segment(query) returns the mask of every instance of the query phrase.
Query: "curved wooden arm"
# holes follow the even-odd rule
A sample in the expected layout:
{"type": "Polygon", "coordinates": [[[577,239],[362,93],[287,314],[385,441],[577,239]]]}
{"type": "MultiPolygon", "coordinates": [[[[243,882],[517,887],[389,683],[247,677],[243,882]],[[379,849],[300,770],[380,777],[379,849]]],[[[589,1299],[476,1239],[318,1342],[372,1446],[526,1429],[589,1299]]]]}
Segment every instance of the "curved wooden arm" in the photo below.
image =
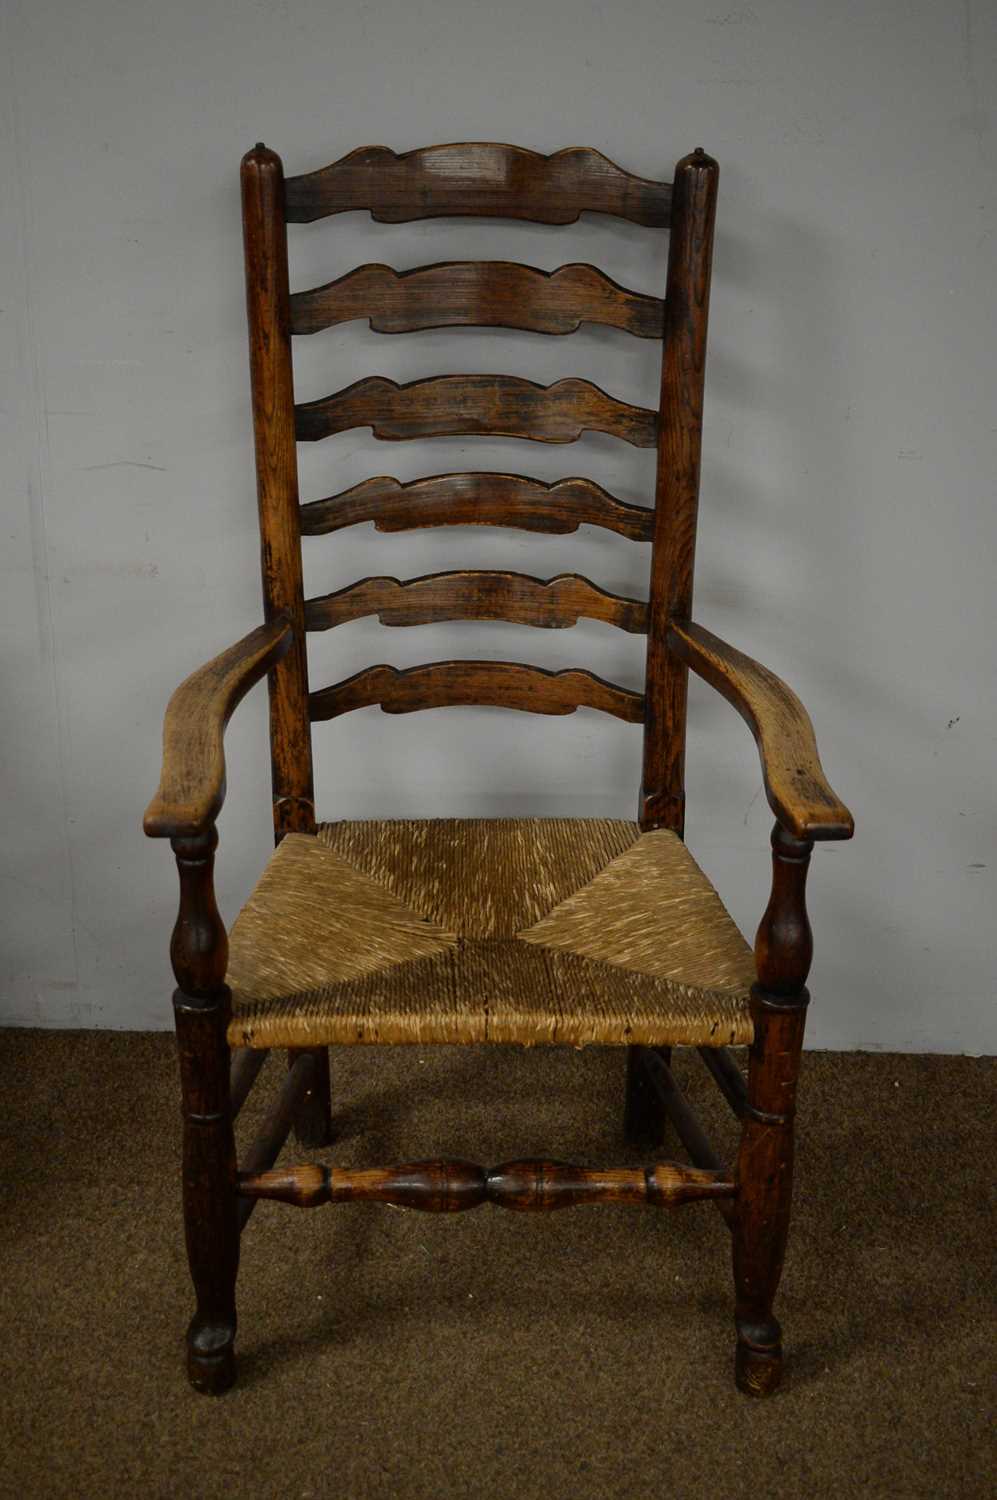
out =
{"type": "Polygon", "coordinates": [[[855,830],[852,816],[829,786],[820,763],[812,725],[806,710],[791,689],[769,670],[693,622],[671,622],[668,632],[668,645],[677,656],[728,700],[750,727],[759,749],[768,803],[783,826],[797,839],[826,840],[850,838],[855,830]]]}
{"type": "Polygon", "coordinates": [[[172,695],[165,714],[163,737],[163,762],[159,787],[144,816],[144,832],[151,837],[189,838],[204,833],[215,821],[225,798],[224,730],[232,713],[245,694],[284,656],[293,638],[293,628],[284,614],[270,623],[262,625],[186,679],[172,695]]]}

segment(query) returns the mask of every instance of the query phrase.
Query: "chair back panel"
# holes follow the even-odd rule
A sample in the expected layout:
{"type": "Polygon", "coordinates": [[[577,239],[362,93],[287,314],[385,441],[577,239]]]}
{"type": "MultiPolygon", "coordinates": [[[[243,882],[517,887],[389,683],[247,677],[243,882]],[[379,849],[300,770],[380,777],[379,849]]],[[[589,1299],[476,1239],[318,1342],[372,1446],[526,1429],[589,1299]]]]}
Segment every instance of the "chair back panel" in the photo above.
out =
{"type": "Polygon", "coordinates": [[[314,829],[309,723],[373,704],[395,713],[454,704],[484,704],[554,715],[589,706],[645,727],[641,823],[682,829],[686,668],[667,647],[668,620],[689,618],[697,501],[705,339],[717,168],[701,151],[677,164],[675,186],[629,175],[597,152],[574,148],[548,157],[509,146],[469,143],[397,154],[383,147],[362,148],[323,170],[284,181],[280,158],[260,145],[243,162],[244,224],[265,601],[268,616],[285,611],[295,624],[296,648],[271,674],[275,831],[314,829]],[[356,319],[385,334],[452,326],[505,327],[562,336],[592,322],[663,342],[660,412],[630,404],[579,378],[565,378],[546,386],[515,376],[473,374],[431,377],[404,384],[374,374],[319,400],[294,405],[290,339],[356,319]],[[592,265],[571,263],[552,272],[504,261],[444,262],[399,272],[384,264],[364,264],[333,282],[289,295],[286,226],[358,208],[384,223],[473,214],[569,225],[583,212],[607,213],[646,227],[672,227],[664,300],[622,287],[592,265]],[[545,580],[513,572],[461,570],[406,580],[376,575],[314,600],[303,597],[300,538],[371,520],[382,532],[470,523],[563,534],[592,523],[630,540],[653,541],[649,602],[607,593],[576,573],[545,580]],[[627,504],[584,477],[547,483],[518,473],[440,474],[406,483],[380,475],[335,495],[299,506],[295,445],[364,426],[384,441],[482,434],[561,444],[595,431],[659,453],[654,509],[627,504]],[[580,670],[552,672],[517,662],[448,661],[402,670],[379,664],[330,687],[309,694],[303,635],[370,615],[396,626],[462,619],[499,620],[559,629],[588,617],[649,638],[645,693],[635,693],[580,670]]]}

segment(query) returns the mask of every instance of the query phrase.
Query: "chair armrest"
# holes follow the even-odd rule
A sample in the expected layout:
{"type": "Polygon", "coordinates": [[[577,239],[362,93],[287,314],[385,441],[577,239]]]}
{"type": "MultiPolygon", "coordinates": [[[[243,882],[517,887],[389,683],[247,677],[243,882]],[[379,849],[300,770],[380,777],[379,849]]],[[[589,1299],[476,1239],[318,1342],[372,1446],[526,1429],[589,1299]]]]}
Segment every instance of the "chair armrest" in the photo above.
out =
{"type": "Polygon", "coordinates": [[[829,786],[820,763],[812,724],[805,708],[790,688],[769,670],[693,622],[671,622],[668,631],[668,645],[677,656],[728,700],[750,726],[759,750],[767,799],[779,822],[796,838],[814,840],[848,839],[855,832],[852,816],[829,786]]]}
{"type": "Polygon", "coordinates": [[[224,731],[232,712],[248,691],[282,658],[293,640],[293,628],[286,616],[282,615],[255,630],[187,678],[172,695],[166,710],[163,733],[163,761],[159,787],[144,816],[143,829],[149,837],[190,838],[203,833],[213,824],[223,804],[225,793],[224,731]]]}

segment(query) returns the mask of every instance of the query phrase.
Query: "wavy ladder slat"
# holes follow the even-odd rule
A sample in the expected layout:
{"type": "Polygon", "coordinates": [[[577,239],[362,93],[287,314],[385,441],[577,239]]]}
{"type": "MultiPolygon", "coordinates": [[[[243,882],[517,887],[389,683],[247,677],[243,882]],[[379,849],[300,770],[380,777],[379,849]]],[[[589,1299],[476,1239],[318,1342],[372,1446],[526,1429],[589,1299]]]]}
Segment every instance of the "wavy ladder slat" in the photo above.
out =
{"type": "Polygon", "coordinates": [[[295,406],[296,436],[300,441],[313,441],[357,427],[370,426],[376,439],[403,440],[435,436],[476,435],[507,436],[551,443],[575,442],[585,431],[603,432],[645,449],[656,445],[657,412],[620,401],[586,380],[567,378],[546,387],[516,376],[453,375],[419,380],[402,385],[383,377],[366,378],[326,398],[295,406]]]}
{"type": "Polygon", "coordinates": [[[520,663],[460,660],[433,663],[402,670],[383,664],[373,666],[337,684],[309,694],[310,717],[314,721],[330,719],[362,707],[378,705],[387,713],[404,713],[442,706],[493,706],[551,715],[566,715],[581,707],[593,708],[635,724],[643,721],[643,696],[607,682],[586,671],[575,669],[553,672],[520,663]]]}
{"type": "Polygon", "coordinates": [[[305,629],[318,632],[374,613],[385,626],[408,626],[464,619],[498,620],[547,628],[570,628],[582,617],[599,620],[635,634],[647,633],[647,603],[601,590],[589,580],[577,574],[562,574],[548,580],[510,571],[462,570],[427,575],[403,582],[388,576],[370,577],[332,593],[305,601],[305,629]]]}
{"type": "Polygon", "coordinates": [[[376,222],[397,223],[443,216],[496,216],[550,224],[572,224],[583,211],[608,214],[652,228],[670,225],[671,185],[631,175],[594,149],[573,147],[548,155],[499,143],[456,143],[399,153],[383,146],[366,146],[317,171],[288,178],[285,184],[285,216],[289,223],[305,223],[348,210],[369,210],[376,222]]]}
{"type": "Polygon", "coordinates": [[[580,523],[598,526],[635,541],[651,541],[654,518],[652,509],[621,502],[591,480],[572,476],[550,484],[526,476],[488,472],[469,472],[431,476],[403,484],[391,476],[376,476],[334,496],[302,505],[300,513],[302,535],[323,535],[354,524],[372,521],[379,532],[392,532],[451,525],[505,526],[547,534],[575,533],[580,523]]]}
{"type": "Polygon", "coordinates": [[[625,289],[590,264],[574,263],[550,272],[508,261],[457,261],[434,264],[399,273],[386,264],[364,264],[331,283],[290,296],[291,333],[308,334],[355,319],[367,319],[373,332],[400,333],[452,326],[504,327],[555,335],[573,334],[584,321],[614,327],[643,338],[662,337],[665,305],[661,299],[625,289]]]}

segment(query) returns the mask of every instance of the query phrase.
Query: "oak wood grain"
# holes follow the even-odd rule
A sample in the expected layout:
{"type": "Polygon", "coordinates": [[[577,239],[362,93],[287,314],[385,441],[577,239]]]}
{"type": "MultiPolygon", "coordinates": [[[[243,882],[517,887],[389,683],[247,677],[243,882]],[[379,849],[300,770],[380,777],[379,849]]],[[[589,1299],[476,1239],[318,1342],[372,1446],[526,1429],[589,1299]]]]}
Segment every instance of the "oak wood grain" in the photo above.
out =
{"type": "Polygon", "coordinates": [[[586,431],[604,432],[640,448],[655,446],[657,413],[616,399],[588,381],[569,377],[546,387],[520,377],[474,374],[432,377],[404,384],[382,377],[368,377],[332,395],[295,406],[297,439],[311,442],[357,427],[370,427],[377,439],[397,441],[434,436],[467,435],[509,436],[550,443],[574,442],[586,431]]]}
{"type": "Polygon", "coordinates": [[[202,833],[214,823],[223,803],[225,791],[224,731],[230,716],[247,691],[280,661],[292,645],[293,633],[290,622],[283,616],[259,627],[187,678],[173,694],[166,709],[163,733],[163,756],[160,785],[145,814],[143,827],[149,837],[190,838],[202,833]]]}
{"type": "Polygon", "coordinates": [[[442,706],[493,706],[551,715],[571,714],[579,707],[595,708],[631,723],[642,722],[643,696],[610,683],[586,671],[574,669],[554,672],[519,663],[468,660],[438,662],[400,670],[383,663],[369,668],[340,683],[310,694],[311,719],[323,721],[364,706],[380,705],[386,713],[404,713],[442,706]]]}
{"type": "Polygon", "coordinates": [[[728,700],[750,727],[759,749],[767,800],[782,824],[796,837],[817,840],[848,839],[854,833],[853,817],[828,784],[819,758],[812,723],[797,695],[771,671],[693,622],[681,624],[674,620],[668,630],[668,644],[677,656],[728,700]]]}
{"type": "Polygon", "coordinates": [[[550,484],[522,475],[491,472],[467,472],[431,476],[405,483],[389,476],[376,476],[336,495],[301,506],[301,534],[320,535],[371,520],[378,531],[387,532],[451,525],[505,526],[547,534],[569,534],[583,524],[597,526],[632,540],[650,541],[655,514],[649,508],[622,502],[591,480],[573,476],[550,484]]]}
{"type": "Polygon", "coordinates": [[[305,601],[306,630],[323,630],[373,614],[386,626],[407,626],[464,619],[505,621],[547,628],[572,628],[581,617],[604,621],[631,633],[646,633],[648,607],[643,602],[606,592],[578,574],[561,574],[547,581],[515,572],[475,570],[434,573],[403,582],[394,577],[370,577],[335,592],[305,601]]]}
{"type": "Polygon", "coordinates": [[[706,345],[718,174],[717,162],[700,149],[676,163],[665,304],[666,312],[660,390],[654,534],[650,586],[650,616],[645,684],[646,708],[640,814],[642,828],[664,827],[683,832],[687,675],[685,664],[668,650],[667,627],[673,617],[688,619],[691,610],[699,489],[706,345]]]}
{"type": "Polygon", "coordinates": [[[589,263],[572,263],[551,272],[508,261],[459,261],[439,263],[400,272],[383,263],[363,265],[330,283],[290,295],[291,333],[308,334],[355,319],[366,319],[374,332],[400,333],[452,326],[502,327],[553,335],[569,335],[586,322],[614,327],[643,338],[662,338],[664,309],[662,299],[625,289],[589,263]]]}
{"type": "Polygon", "coordinates": [[[583,211],[608,214],[654,228],[669,225],[671,185],[629,174],[593,148],[570,147],[547,156],[508,144],[465,142],[423,148],[399,154],[384,146],[364,146],[322,169],[287,179],[285,191],[286,221],[303,224],[328,215],[353,210],[369,210],[375,221],[393,223],[445,216],[496,216],[550,224],[572,224],[583,211]]]}
{"type": "Polygon", "coordinates": [[[270,1172],[240,1175],[238,1190],[245,1200],[271,1199],[301,1208],[371,1200],[425,1212],[448,1213],[467,1211],[488,1202],[514,1212],[541,1212],[586,1205],[621,1204],[674,1207],[697,1200],[734,1198],[736,1185],[720,1171],[705,1170],[672,1161],[645,1168],[593,1169],[543,1159],[525,1159],[486,1169],[471,1162],[438,1160],[411,1163],[395,1167],[351,1169],[313,1164],[283,1167],[270,1172]]]}
{"type": "Polygon", "coordinates": [[[260,144],[243,158],[241,171],[244,253],[264,612],[267,620],[284,613],[294,626],[294,638],[286,657],[269,679],[273,832],[278,840],[286,831],[313,832],[315,825],[310,729],[307,713],[308,678],[303,625],[303,596],[293,384],[289,328],[287,243],[283,211],[283,168],[279,157],[260,144]]]}

